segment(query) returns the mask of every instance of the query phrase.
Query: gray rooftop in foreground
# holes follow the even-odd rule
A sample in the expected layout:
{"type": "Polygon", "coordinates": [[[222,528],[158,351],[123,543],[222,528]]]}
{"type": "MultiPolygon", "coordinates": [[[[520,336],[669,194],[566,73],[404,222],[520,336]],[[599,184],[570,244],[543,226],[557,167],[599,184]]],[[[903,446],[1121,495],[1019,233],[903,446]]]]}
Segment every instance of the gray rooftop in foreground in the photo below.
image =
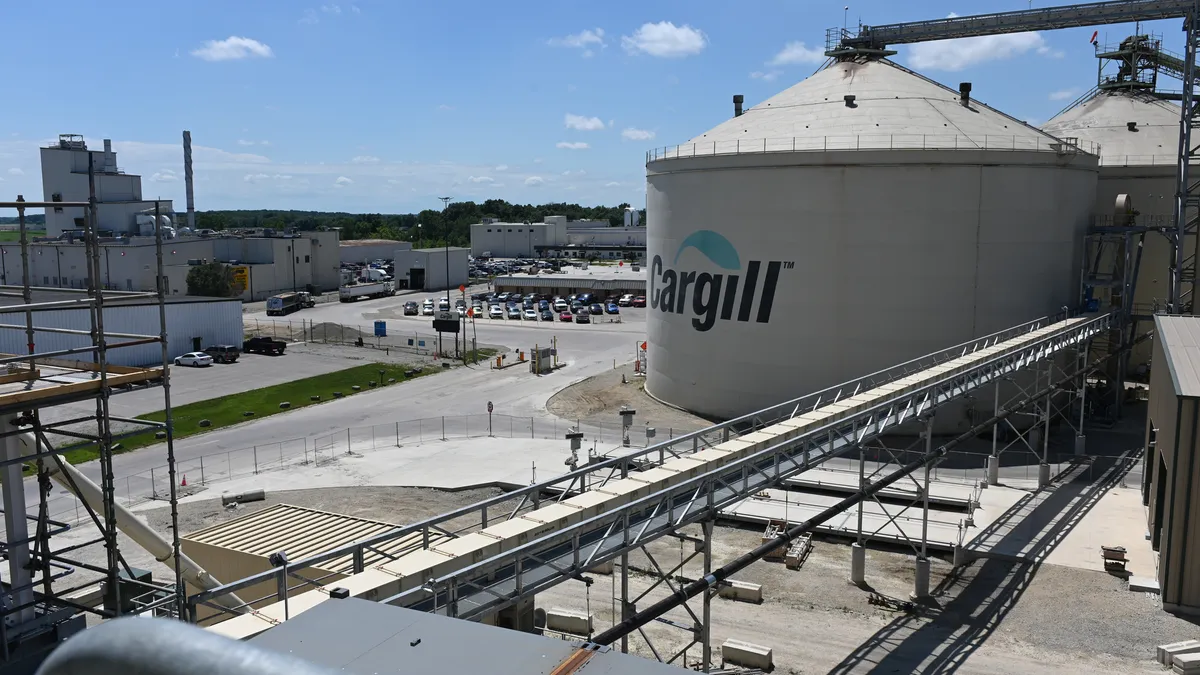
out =
{"type": "MultiPolygon", "coordinates": [[[[326,601],[255,637],[250,642],[258,647],[291,655],[334,670],[363,675],[390,673],[401,675],[424,675],[428,673],[487,673],[491,675],[529,675],[550,672],[576,650],[578,644],[569,642],[354,598],[326,601]]],[[[668,675],[681,672],[679,668],[613,651],[595,654],[582,671],[590,675],[668,675]]]]}
{"type": "Polygon", "coordinates": [[[958,92],[887,60],[872,60],[863,63],[849,61],[835,63],[780,93],[747,109],[742,116],[731,118],[687,142],[698,143],[777,138],[809,138],[901,135],[907,137],[953,137],[982,138],[986,136],[1015,137],[1022,147],[1045,146],[1054,139],[1041,131],[979,102],[974,97],[987,91],[974,91],[970,109],[961,105],[958,92]],[[855,95],[855,108],[848,107],[843,99],[847,95],[855,95]]]}
{"type": "Polygon", "coordinates": [[[1154,317],[1156,338],[1161,342],[1165,358],[1173,380],[1177,397],[1200,398],[1200,317],[1159,315],[1154,317]]]}

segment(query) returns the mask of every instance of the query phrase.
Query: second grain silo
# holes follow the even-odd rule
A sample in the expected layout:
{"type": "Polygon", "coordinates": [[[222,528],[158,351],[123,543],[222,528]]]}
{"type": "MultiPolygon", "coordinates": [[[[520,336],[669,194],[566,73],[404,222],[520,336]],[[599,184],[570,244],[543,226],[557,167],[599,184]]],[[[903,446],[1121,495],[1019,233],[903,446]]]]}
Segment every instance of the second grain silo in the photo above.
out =
{"type": "MultiPolygon", "coordinates": [[[[860,57],[835,62],[802,82],[742,112],[738,96],[733,117],[684,144],[650,153],[647,164],[649,291],[647,392],[668,403],[709,416],[731,418],[1077,304],[1082,242],[1095,199],[1097,158],[1083,147],[1051,136],[972,99],[969,83],[954,91],[886,60],[860,57]]],[[[944,429],[970,425],[962,419],[938,421],[944,429]]]]}

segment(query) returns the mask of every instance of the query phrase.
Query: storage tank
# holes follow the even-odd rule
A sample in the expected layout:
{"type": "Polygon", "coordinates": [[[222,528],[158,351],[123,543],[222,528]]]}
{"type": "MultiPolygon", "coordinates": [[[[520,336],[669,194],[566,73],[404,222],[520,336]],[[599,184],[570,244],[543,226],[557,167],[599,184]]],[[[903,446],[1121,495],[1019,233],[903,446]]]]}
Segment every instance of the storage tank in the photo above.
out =
{"type": "MultiPolygon", "coordinates": [[[[1098,224],[1111,224],[1116,197],[1124,193],[1131,198],[1134,209],[1140,212],[1138,224],[1168,226],[1173,222],[1176,166],[1175,160],[1178,149],[1180,110],[1179,105],[1159,99],[1151,92],[1122,89],[1118,90],[1100,90],[1052,118],[1041,128],[1052,135],[1076,137],[1100,145],[1100,165],[1094,213],[1098,224]]],[[[1165,236],[1149,232],[1143,239],[1143,250],[1134,295],[1134,310],[1148,316],[1164,304],[1169,292],[1170,247],[1165,236]]],[[[1152,342],[1146,341],[1133,348],[1128,363],[1129,374],[1144,371],[1151,357],[1152,342]]],[[[1184,249],[1190,254],[1195,242],[1187,241],[1184,249]]],[[[1137,328],[1149,328],[1143,321],[1137,328]]]]}
{"type": "MultiPolygon", "coordinates": [[[[971,99],[968,83],[957,92],[886,60],[839,61],[682,145],[649,153],[647,160],[649,286],[647,391],[663,401],[710,417],[734,417],[1078,304],[1082,241],[1095,198],[1097,157],[971,99]]],[[[961,428],[968,416],[962,413],[949,426],[961,428]]]]}

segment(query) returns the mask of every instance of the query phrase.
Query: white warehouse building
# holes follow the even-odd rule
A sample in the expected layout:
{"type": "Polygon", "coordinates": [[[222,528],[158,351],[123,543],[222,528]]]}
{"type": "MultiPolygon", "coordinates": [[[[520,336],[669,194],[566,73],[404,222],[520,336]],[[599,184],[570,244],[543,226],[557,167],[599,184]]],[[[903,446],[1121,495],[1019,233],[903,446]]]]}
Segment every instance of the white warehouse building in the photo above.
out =
{"type": "MultiPolygon", "coordinates": [[[[165,305],[169,359],[191,352],[222,344],[242,346],[243,331],[241,301],[235,298],[213,298],[184,296],[169,298],[165,305]]],[[[90,312],[86,307],[78,309],[56,309],[38,312],[34,320],[36,326],[84,331],[84,334],[70,334],[35,330],[34,341],[38,353],[85,347],[94,343],[87,333],[91,328],[90,312]]],[[[106,328],[110,331],[131,334],[157,336],[161,328],[158,302],[153,298],[135,298],[123,299],[118,296],[105,297],[104,317],[106,328]]],[[[106,355],[110,364],[121,366],[141,367],[162,363],[161,347],[158,342],[110,349],[106,355]]],[[[23,327],[0,329],[0,352],[11,354],[27,353],[27,337],[23,327]]],[[[53,302],[80,298],[82,294],[48,289],[34,289],[33,302],[53,302]]],[[[0,324],[25,326],[25,313],[20,311],[8,312],[0,305],[0,324]]],[[[19,298],[3,298],[3,305],[16,305],[22,302],[19,298]]],[[[132,340],[127,338],[108,337],[109,344],[132,340]]],[[[77,357],[90,362],[90,355],[84,354],[77,357]]]]}
{"type": "MultiPolygon", "coordinates": [[[[652,226],[649,238],[647,392],[668,403],[712,417],[732,418],[1078,304],[1082,243],[1096,197],[1097,157],[1010,117],[969,97],[885,60],[861,58],[837,62],[680,146],[652,152],[647,158],[647,207],[652,226]]],[[[941,430],[969,428],[970,412],[959,410],[938,418],[941,430]]]]}
{"type": "Polygon", "coordinates": [[[394,251],[394,277],[397,283],[395,287],[419,290],[437,290],[454,289],[469,283],[469,249],[462,247],[443,247],[420,249],[402,248],[394,251]]]}
{"type": "Polygon", "coordinates": [[[568,221],[565,216],[545,216],[543,223],[507,223],[487,220],[471,226],[471,254],[476,257],[515,258],[587,257],[614,258],[628,257],[639,259],[644,257],[646,242],[646,228],[638,225],[640,217],[636,210],[628,209],[625,215],[627,226],[611,227],[605,221],[568,221]]]}

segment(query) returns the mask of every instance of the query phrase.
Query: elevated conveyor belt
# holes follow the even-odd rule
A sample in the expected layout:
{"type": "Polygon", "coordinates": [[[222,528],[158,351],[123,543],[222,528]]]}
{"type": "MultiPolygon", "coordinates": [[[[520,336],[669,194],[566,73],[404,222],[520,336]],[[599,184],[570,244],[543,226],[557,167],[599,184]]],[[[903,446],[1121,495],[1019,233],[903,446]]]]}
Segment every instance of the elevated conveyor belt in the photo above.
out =
{"type": "MultiPolygon", "coordinates": [[[[1084,344],[1110,328],[1115,317],[1108,314],[1034,321],[870,377],[635,453],[643,463],[658,454],[657,466],[633,472],[627,460],[615,465],[620,474],[583,489],[568,489],[555,501],[491,525],[484,516],[482,528],[402,557],[212,626],[213,631],[235,638],[248,638],[327,599],[331,587],[341,587],[351,596],[442,612],[463,618],[484,617],[684,525],[714,518],[718,510],[854,448],[863,442],[926,415],[942,405],[1063,350],[1084,344]],[[702,444],[706,432],[719,434],[721,440],[702,444]]],[[[191,605],[286,573],[265,573],[188,598],[191,605]]],[[[295,570],[319,563],[318,557],[296,563],[295,570]]],[[[586,469],[567,475],[573,486],[586,469]]]]}

